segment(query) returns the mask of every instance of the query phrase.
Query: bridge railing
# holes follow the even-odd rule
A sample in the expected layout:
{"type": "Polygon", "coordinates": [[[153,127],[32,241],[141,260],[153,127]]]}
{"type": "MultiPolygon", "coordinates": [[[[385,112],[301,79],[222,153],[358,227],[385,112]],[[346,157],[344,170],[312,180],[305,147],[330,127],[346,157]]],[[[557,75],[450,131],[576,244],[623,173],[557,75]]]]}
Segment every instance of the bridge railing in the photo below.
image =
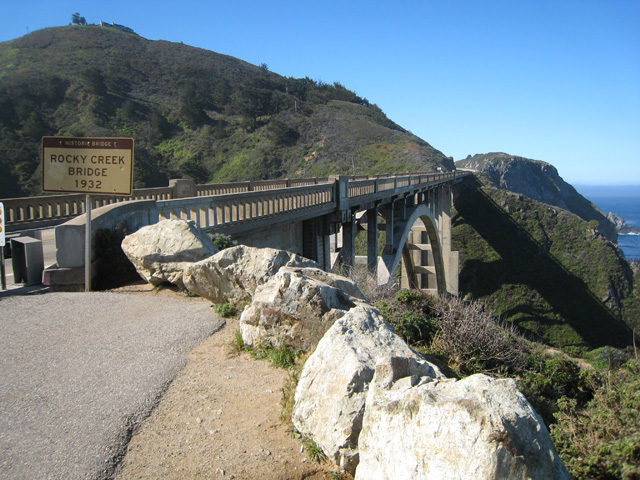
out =
{"type": "MultiPolygon", "coordinates": [[[[132,196],[108,196],[96,195],[91,197],[92,208],[133,200],[155,200],[163,204],[169,215],[205,218],[204,226],[210,226],[280,213],[286,208],[306,208],[336,199],[332,196],[329,201],[327,189],[333,189],[334,182],[327,178],[307,178],[303,179],[286,179],[194,185],[190,195],[197,195],[188,199],[181,199],[183,207],[170,207],[168,202],[176,200],[181,194],[172,186],[156,188],[135,189],[132,196]],[[279,192],[265,197],[253,194],[270,191],[279,192]],[[226,196],[242,194],[242,198],[226,196]]],[[[5,211],[5,220],[8,232],[31,228],[37,228],[59,224],[85,212],[85,194],[71,194],[3,199],[5,211]]],[[[348,184],[348,196],[353,198],[456,177],[456,172],[425,174],[398,174],[346,177],[348,184]]]]}
{"type": "Polygon", "coordinates": [[[406,174],[402,176],[384,177],[379,177],[372,179],[350,181],[348,190],[350,198],[370,195],[389,190],[394,190],[400,188],[413,186],[428,185],[432,183],[448,180],[453,180],[457,177],[456,172],[448,172],[446,173],[420,174],[406,174]]]}
{"type": "Polygon", "coordinates": [[[328,182],[328,178],[309,178],[305,179],[285,179],[239,182],[233,182],[196,185],[197,197],[206,196],[212,196],[255,191],[260,191],[281,189],[302,186],[315,185],[328,182]]]}
{"type": "Polygon", "coordinates": [[[175,218],[193,220],[203,229],[214,229],[286,214],[294,216],[302,210],[317,207],[335,205],[334,183],[317,184],[273,190],[264,190],[248,191],[208,197],[198,197],[157,202],[160,219],[171,219],[175,218]]]}
{"type": "MultiPolygon", "coordinates": [[[[78,215],[85,213],[86,194],[65,194],[63,195],[52,195],[2,199],[5,210],[5,221],[8,232],[29,228],[37,228],[59,224],[78,215]]],[[[92,208],[95,208],[125,201],[151,199],[156,200],[166,200],[171,198],[173,189],[169,187],[162,187],[158,188],[135,189],[132,196],[91,196],[92,208]]]]}

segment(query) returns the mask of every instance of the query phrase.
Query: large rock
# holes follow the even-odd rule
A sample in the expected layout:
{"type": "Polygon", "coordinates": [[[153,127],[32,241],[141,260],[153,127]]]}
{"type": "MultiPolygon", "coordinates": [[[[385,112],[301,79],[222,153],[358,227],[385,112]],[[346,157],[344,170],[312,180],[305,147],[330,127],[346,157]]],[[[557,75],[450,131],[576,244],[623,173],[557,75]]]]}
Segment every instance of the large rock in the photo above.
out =
{"type": "Polygon", "coordinates": [[[244,343],[250,346],[261,345],[271,345],[277,347],[284,345],[297,349],[308,351],[314,348],[328,329],[350,309],[366,301],[356,284],[347,278],[324,271],[318,268],[305,268],[283,267],[267,282],[256,289],[251,305],[244,310],[240,319],[240,326],[244,343]]]}
{"type": "Polygon", "coordinates": [[[123,240],[122,249],[142,277],[150,283],[156,285],[166,282],[174,283],[181,288],[185,288],[182,279],[183,270],[189,265],[217,253],[219,250],[209,237],[193,222],[174,219],[161,221],[155,224],[143,227],[123,240]]]}
{"type": "Polygon", "coordinates": [[[412,377],[393,363],[378,365],[368,393],[362,429],[359,441],[360,461],[355,474],[355,480],[488,479],[569,479],[568,475],[540,418],[517,388],[514,380],[496,380],[481,374],[471,376],[459,381],[412,377]]]}
{"type": "Polygon", "coordinates": [[[368,306],[357,306],[337,320],[320,341],[315,351],[305,363],[295,394],[295,403],[292,419],[294,426],[303,434],[313,439],[331,459],[343,468],[353,473],[358,461],[358,442],[369,384],[373,377],[376,365],[391,362],[391,358],[400,357],[409,365],[408,369],[423,376],[442,377],[437,367],[425,361],[392,331],[375,308],[368,306]]]}
{"type": "Polygon", "coordinates": [[[250,302],[258,286],[264,284],[284,266],[309,267],[318,267],[317,263],[290,252],[269,248],[257,248],[240,245],[225,249],[206,259],[188,266],[183,273],[183,280],[186,287],[191,291],[215,303],[223,303],[228,302],[237,305],[250,302]]]}

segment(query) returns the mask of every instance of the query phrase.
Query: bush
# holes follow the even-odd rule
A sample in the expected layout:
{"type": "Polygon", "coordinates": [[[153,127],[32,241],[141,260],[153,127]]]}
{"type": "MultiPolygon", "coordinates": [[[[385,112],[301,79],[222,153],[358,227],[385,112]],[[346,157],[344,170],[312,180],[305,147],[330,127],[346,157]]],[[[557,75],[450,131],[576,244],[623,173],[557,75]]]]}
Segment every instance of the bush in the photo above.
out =
{"type": "Polygon", "coordinates": [[[416,347],[429,345],[439,327],[437,322],[432,317],[433,307],[432,298],[428,295],[417,291],[409,290],[400,290],[393,299],[380,301],[376,305],[380,310],[388,323],[393,326],[396,334],[402,338],[409,344],[416,347]]]}
{"type": "Polygon", "coordinates": [[[542,352],[535,352],[529,357],[530,362],[526,369],[519,373],[518,386],[548,426],[555,423],[555,414],[559,408],[558,404],[563,398],[572,400],[581,407],[592,398],[593,392],[594,372],[582,371],[575,362],[562,354],[549,354],[542,352]]]}
{"type": "Polygon", "coordinates": [[[568,470],[577,478],[611,479],[640,479],[640,390],[640,362],[632,359],[619,369],[604,376],[604,380],[600,388],[596,390],[594,397],[583,410],[576,410],[576,400],[563,398],[559,404],[561,411],[556,414],[557,424],[552,427],[551,435],[568,470]]]}
{"type": "Polygon", "coordinates": [[[235,246],[238,242],[233,241],[230,236],[222,234],[209,234],[210,238],[219,250],[223,250],[235,246]]]}
{"type": "Polygon", "coordinates": [[[297,358],[301,356],[301,352],[292,349],[284,345],[279,347],[267,346],[263,346],[256,348],[249,349],[249,352],[254,359],[264,359],[269,360],[274,367],[289,369],[295,367],[297,358]]]}
{"type": "Polygon", "coordinates": [[[432,341],[431,350],[446,354],[454,365],[462,371],[467,373],[507,371],[516,372],[521,370],[528,364],[528,353],[530,348],[527,342],[517,334],[513,327],[501,323],[478,302],[466,303],[457,298],[453,298],[448,301],[440,301],[437,305],[437,321],[439,328],[432,341]]]}
{"type": "Polygon", "coordinates": [[[218,304],[211,306],[217,314],[224,318],[228,318],[237,315],[237,310],[235,306],[229,303],[222,304],[218,304]]]}
{"type": "Polygon", "coordinates": [[[601,347],[589,352],[586,357],[597,370],[602,371],[617,369],[631,359],[631,354],[622,350],[611,347],[601,347]]]}

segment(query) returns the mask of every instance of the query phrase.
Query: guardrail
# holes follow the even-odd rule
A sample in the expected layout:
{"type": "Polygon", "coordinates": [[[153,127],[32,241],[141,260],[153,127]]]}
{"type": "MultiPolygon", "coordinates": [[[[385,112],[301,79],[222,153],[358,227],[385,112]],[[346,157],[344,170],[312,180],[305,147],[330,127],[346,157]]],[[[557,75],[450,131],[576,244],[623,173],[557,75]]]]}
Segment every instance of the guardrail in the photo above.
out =
{"type": "MultiPolygon", "coordinates": [[[[305,179],[285,179],[196,185],[188,180],[172,180],[169,187],[134,189],[132,196],[91,196],[92,208],[133,200],[154,200],[158,203],[162,218],[183,218],[194,219],[205,228],[234,223],[281,214],[285,212],[322,206],[337,201],[333,188],[336,180],[328,178],[309,178],[305,179]]],[[[71,194],[3,199],[5,210],[5,224],[8,232],[57,225],[85,212],[85,194],[71,194]]],[[[342,176],[347,183],[348,198],[354,198],[442,180],[453,179],[463,176],[455,172],[445,173],[396,174],[367,176],[342,176]]]]}
{"type": "Polygon", "coordinates": [[[423,185],[443,180],[450,180],[464,175],[456,175],[456,171],[446,173],[412,174],[409,175],[389,177],[383,176],[373,179],[358,180],[349,182],[349,197],[355,197],[374,194],[389,190],[398,190],[396,189],[412,186],[423,185]]]}
{"type": "MultiPolygon", "coordinates": [[[[11,198],[2,200],[5,206],[5,223],[8,232],[34,228],[41,228],[59,224],[84,213],[86,197],[84,194],[68,194],[64,195],[52,195],[31,197],[11,198]]],[[[160,201],[172,198],[172,187],[161,187],[160,188],[138,189],[134,191],[132,196],[110,196],[96,195],[91,197],[92,208],[128,201],[150,199],[160,201]]]]}
{"type": "MultiPolygon", "coordinates": [[[[338,177],[327,179],[318,179],[326,183],[313,184],[297,187],[246,190],[247,184],[234,186],[235,193],[171,200],[156,203],[160,219],[180,219],[193,220],[203,229],[231,234],[257,229],[296,222],[338,211],[338,208],[356,208],[360,205],[372,201],[391,199],[397,194],[411,194],[448,181],[454,181],[463,176],[454,172],[403,176],[350,181],[351,177],[338,177]],[[347,196],[341,204],[338,196],[341,190],[338,186],[339,182],[344,182],[347,196]]],[[[223,185],[217,191],[224,191],[230,185],[223,185]]]]}
{"type": "Polygon", "coordinates": [[[335,184],[329,183],[271,190],[248,191],[208,197],[200,197],[157,202],[160,219],[178,218],[193,220],[202,228],[214,229],[218,227],[228,227],[247,222],[268,219],[285,214],[296,216],[303,210],[307,210],[316,207],[325,207],[329,210],[335,209],[335,184]]]}

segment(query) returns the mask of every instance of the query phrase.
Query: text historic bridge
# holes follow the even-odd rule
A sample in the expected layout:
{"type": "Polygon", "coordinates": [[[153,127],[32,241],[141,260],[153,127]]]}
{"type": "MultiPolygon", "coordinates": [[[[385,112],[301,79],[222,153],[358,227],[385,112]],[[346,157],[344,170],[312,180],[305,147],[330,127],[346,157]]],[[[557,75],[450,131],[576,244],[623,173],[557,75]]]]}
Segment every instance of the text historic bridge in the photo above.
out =
{"type": "MultiPolygon", "coordinates": [[[[392,283],[400,268],[402,286],[426,290],[440,294],[458,292],[458,252],[451,251],[451,213],[453,184],[470,173],[456,171],[445,173],[405,174],[363,177],[336,176],[327,178],[262,181],[199,185],[187,180],[173,180],[167,188],[135,190],[132,197],[92,197],[93,206],[91,228],[93,236],[100,228],[112,228],[121,222],[129,231],[170,218],[180,218],[194,221],[207,232],[224,234],[244,245],[284,249],[314,260],[328,271],[340,264],[347,275],[358,264],[366,265],[369,273],[381,284],[392,283]],[[356,255],[356,234],[363,229],[366,233],[366,256],[356,255]],[[384,245],[379,245],[379,232],[384,232],[384,245]]],[[[52,283],[75,283],[65,278],[82,279],[84,239],[83,195],[59,195],[4,200],[8,230],[43,224],[54,224],[79,214],[56,228],[57,266],[44,276],[52,283]]]]}

